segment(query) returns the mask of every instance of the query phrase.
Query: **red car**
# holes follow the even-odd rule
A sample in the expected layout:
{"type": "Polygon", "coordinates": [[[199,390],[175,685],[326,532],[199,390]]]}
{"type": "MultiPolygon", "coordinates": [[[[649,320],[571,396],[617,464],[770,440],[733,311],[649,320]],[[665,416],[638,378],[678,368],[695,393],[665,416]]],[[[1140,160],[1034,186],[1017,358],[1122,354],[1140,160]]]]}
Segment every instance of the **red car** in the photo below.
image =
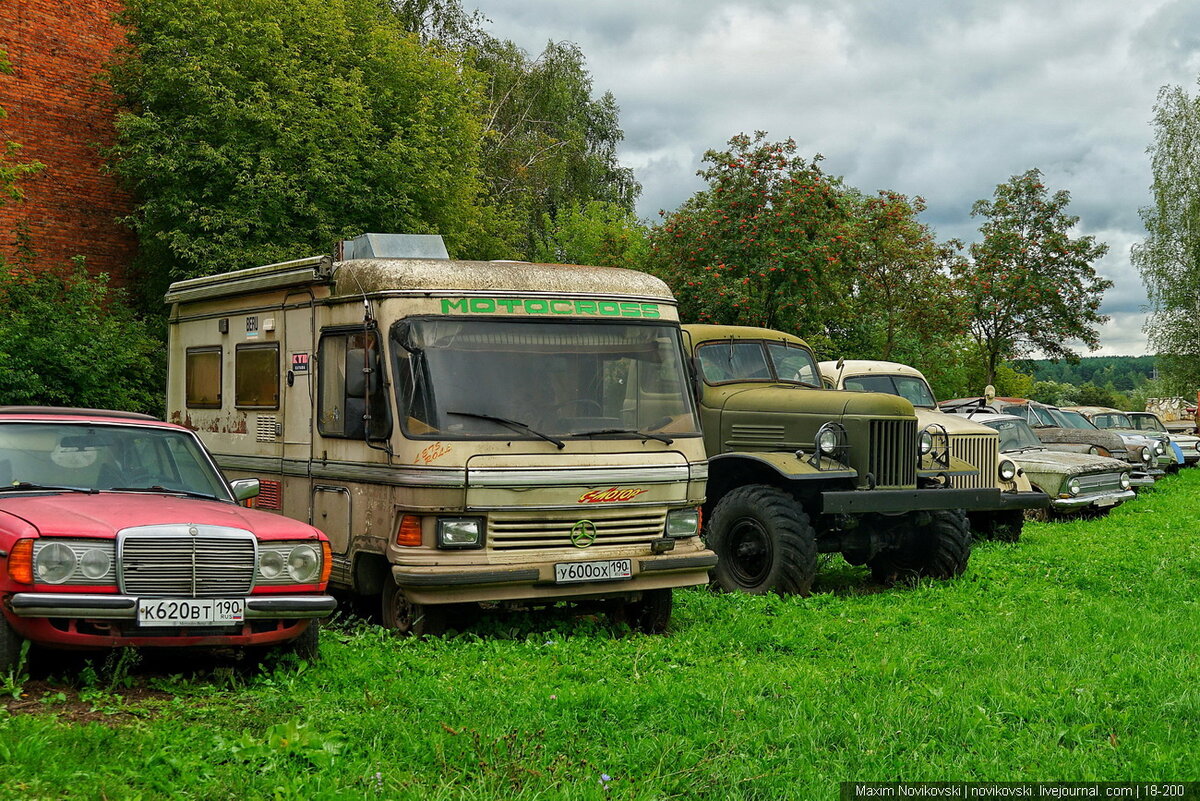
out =
{"type": "Polygon", "coordinates": [[[0,406],[0,674],[17,665],[22,639],[53,648],[221,646],[261,646],[285,644],[309,658],[317,655],[318,620],[333,611],[336,601],[325,592],[331,566],[327,537],[312,526],[238,505],[258,494],[257,479],[226,482],[194,432],[138,414],[107,411],[0,406]]]}

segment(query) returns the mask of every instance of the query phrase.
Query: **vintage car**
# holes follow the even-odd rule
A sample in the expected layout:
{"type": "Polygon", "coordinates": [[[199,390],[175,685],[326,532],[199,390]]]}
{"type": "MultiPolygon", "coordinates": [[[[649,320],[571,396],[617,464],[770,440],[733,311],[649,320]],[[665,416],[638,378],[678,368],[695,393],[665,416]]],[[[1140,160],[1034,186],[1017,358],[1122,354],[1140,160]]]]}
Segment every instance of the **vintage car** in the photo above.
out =
{"type": "Polygon", "coordinates": [[[1137,428],[1125,413],[1114,408],[1090,406],[1063,407],[1063,411],[1078,413],[1098,428],[1115,432],[1129,443],[1140,437],[1146,437],[1156,458],[1158,467],[1165,471],[1174,469],[1183,464],[1183,455],[1174,453],[1169,435],[1164,431],[1137,428]]]}
{"type": "Polygon", "coordinates": [[[1171,431],[1156,413],[1147,411],[1141,412],[1129,412],[1125,413],[1135,430],[1168,434],[1173,445],[1179,448],[1184,466],[1195,466],[1200,460],[1200,437],[1182,432],[1171,431]]]}
{"type": "MultiPolygon", "coordinates": [[[[1033,486],[1050,496],[1049,516],[1062,517],[1074,514],[1091,513],[1102,514],[1134,496],[1127,464],[1123,461],[1091,454],[1048,450],[1025,420],[1017,416],[988,413],[971,413],[970,418],[998,431],[1000,448],[1004,456],[1018,464],[1033,486]]],[[[1035,517],[1044,516],[1041,509],[1029,513],[1035,517]]]]}
{"type": "Polygon", "coordinates": [[[258,495],[256,479],[227,483],[194,432],[131,412],[0,406],[0,675],[18,665],[24,639],[38,646],[65,649],[200,646],[285,646],[307,657],[317,656],[318,620],[333,611],[336,601],[325,592],[331,564],[327,537],[312,526],[238,505],[258,495]]]}
{"type": "Polygon", "coordinates": [[[956,399],[938,404],[943,411],[958,413],[985,411],[998,414],[1012,414],[1025,420],[1048,449],[1057,451],[1087,453],[1115,458],[1127,462],[1134,487],[1150,486],[1166,472],[1158,466],[1153,440],[1143,436],[1122,436],[1116,432],[1099,429],[1080,414],[1028,399],[985,395],[985,397],[956,399]]]}

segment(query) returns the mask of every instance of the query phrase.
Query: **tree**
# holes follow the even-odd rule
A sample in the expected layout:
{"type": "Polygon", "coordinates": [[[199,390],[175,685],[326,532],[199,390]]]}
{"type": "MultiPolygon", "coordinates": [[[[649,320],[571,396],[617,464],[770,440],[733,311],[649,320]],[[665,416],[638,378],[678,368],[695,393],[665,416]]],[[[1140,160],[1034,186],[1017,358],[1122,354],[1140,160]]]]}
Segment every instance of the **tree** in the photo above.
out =
{"type": "Polygon", "coordinates": [[[1149,148],[1153,176],[1151,205],[1140,210],[1147,231],[1144,241],[1132,248],[1132,261],[1139,271],[1147,291],[1151,313],[1145,326],[1150,347],[1160,354],[1159,364],[1166,393],[1190,395],[1200,386],[1200,338],[1197,334],[1197,322],[1200,318],[1200,96],[1192,98],[1181,87],[1162,87],[1154,109],[1154,142],[1149,148]]]}
{"type": "MultiPolygon", "coordinates": [[[[24,196],[18,184],[20,179],[41,170],[45,166],[37,162],[16,162],[20,147],[18,143],[10,141],[0,141],[0,206],[9,201],[18,201],[24,196]]],[[[13,73],[12,66],[4,50],[0,48],[0,75],[13,73]]],[[[8,113],[0,107],[0,120],[5,119],[8,113]]],[[[0,268],[4,265],[0,260],[0,268]]]]}
{"type": "Polygon", "coordinates": [[[584,205],[574,202],[557,210],[555,214],[545,214],[531,259],[540,262],[585,264],[636,269],[642,266],[648,252],[648,231],[629,210],[615,203],[600,201],[593,201],[584,205]]]}
{"type": "Polygon", "coordinates": [[[688,321],[762,326],[801,333],[808,338],[826,336],[847,326],[851,278],[845,259],[853,253],[848,237],[851,231],[853,199],[840,181],[821,171],[819,154],[810,161],[796,155],[795,141],[768,142],[761,131],[752,138],[744,133],[730,138],[727,151],[708,150],[702,160],[708,166],[697,173],[708,182],[708,188],[696,193],[652,230],[649,266],[671,286],[680,303],[681,316],[688,321]]]}
{"type": "Polygon", "coordinates": [[[1109,319],[1098,312],[1105,291],[1113,282],[1097,276],[1093,264],[1107,252],[1107,246],[1089,235],[1070,236],[1079,219],[1065,212],[1071,196],[1064,189],[1049,195],[1039,170],[1032,169],[997,186],[992,200],[978,200],[971,214],[985,219],[980,229],[982,240],[969,246],[970,257],[953,268],[957,294],[965,305],[970,333],[977,342],[987,383],[995,383],[998,367],[1003,360],[1017,359],[1039,350],[1051,358],[1064,358],[1074,355],[1069,343],[1079,340],[1090,349],[1099,347],[1097,326],[1109,319]]]}
{"type": "Polygon", "coordinates": [[[124,16],[130,42],[108,77],[120,100],[117,143],[109,153],[111,166],[136,193],[136,208],[129,221],[139,235],[139,267],[155,305],[168,281],[329,251],[337,240],[367,231],[443,234],[451,252],[477,253],[492,221],[482,203],[479,164],[482,105],[480,77],[457,57],[408,33],[384,0],[128,0],[124,16]]]}

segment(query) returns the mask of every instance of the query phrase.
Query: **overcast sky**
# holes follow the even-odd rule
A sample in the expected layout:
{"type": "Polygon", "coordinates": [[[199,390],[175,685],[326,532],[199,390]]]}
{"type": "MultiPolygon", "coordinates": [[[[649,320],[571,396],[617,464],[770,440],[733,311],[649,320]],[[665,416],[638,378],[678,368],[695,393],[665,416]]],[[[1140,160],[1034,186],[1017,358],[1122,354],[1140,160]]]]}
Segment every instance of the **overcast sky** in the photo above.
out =
{"type": "Polygon", "coordinates": [[[737,3],[696,0],[477,0],[474,4],[490,21],[487,30],[537,55],[548,41],[576,41],[586,56],[596,95],[611,90],[620,106],[625,139],[619,157],[643,185],[638,214],[655,220],[659,209],[673,210],[703,184],[695,174],[704,150],[722,147],[735,133],[765,130],[772,140],[795,138],[801,155],[824,154],[826,169],[867,193],[884,188],[924,197],[930,206],[924,217],[941,239],[976,240],[979,220],[969,217],[974,200],[991,196],[996,185],[1032,167],[1042,169],[1050,190],[1069,190],[1081,230],[1111,246],[1098,271],[1115,281],[1102,310],[1113,319],[1102,331],[1102,349],[1091,355],[1137,355],[1145,353],[1143,285],[1129,258],[1130,246],[1143,236],[1138,210],[1149,202],[1151,121],[1156,95],[1163,85],[1183,86],[1191,93],[1200,74],[1200,4],[1192,0],[911,0],[743,0],[737,3]]]}

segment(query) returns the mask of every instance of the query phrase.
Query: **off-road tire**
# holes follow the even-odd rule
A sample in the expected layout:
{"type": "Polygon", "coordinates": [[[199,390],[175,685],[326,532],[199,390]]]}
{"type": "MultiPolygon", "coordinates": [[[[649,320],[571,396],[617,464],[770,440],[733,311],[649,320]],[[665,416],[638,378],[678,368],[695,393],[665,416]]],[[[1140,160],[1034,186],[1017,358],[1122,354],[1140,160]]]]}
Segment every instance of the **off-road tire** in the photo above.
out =
{"type": "Polygon", "coordinates": [[[1019,541],[1025,518],[1024,510],[1008,510],[1002,511],[973,513],[968,515],[970,526],[977,539],[984,540],[993,540],[1007,542],[1015,542],[1019,541]]]}
{"type": "Polygon", "coordinates": [[[1,611],[0,614],[0,676],[16,669],[20,660],[23,639],[10,624],[1,611]]]}
{"type": "Polygon", "coordinates": [[[445,633],[447,620],[446,610],[443,606],[421,604],[410,601],[401,589],[393,581],[386,581],[382,593],[381,620],[384,627],[392,630],[401,636],[414,636],[418,637],[439,636],[445,633]]]}
{"type": "Polygon", "coordinates": [[[283,644],[282,649],[287,653],[291,653],[302,659],[312,662],[320,658],[319,644],[320,640],[320,621],[313,618],[302,633],[295,638],[283,644]]]}
{"type": "Polygon", "coordinates": [[[912,513],[899,527],[900,542],[898,547],[881,552],[868,562],[874,580],[880,583],[912,581],[922,578],[947,579],[957,577],[963,573],[968,563],[971,549],[972,535],[965,513],[961,509],[923,513],[912,513]]]}
{"type": "Polygon", "coordinates": [[[706,531],[706,543],[718,556],[718,563],[711,574],[715,584],[723,591],[740,591],[752,594],[778,593],[808,595],[816,572],[817,556],[816,535],[805,511],[792,495],[778,488],[765,485],[748,485],[732,490],[716,505],[706,531]]]}
{"type": "Polygon", "coordinates": [[[665,633],[669,625],[673,606],[673,594],[670,588],[643,591],[641,600],[622,603],[614,616],[617,622],[625,622],[634,630],[645,634],[656,635],[665,633]]]}

